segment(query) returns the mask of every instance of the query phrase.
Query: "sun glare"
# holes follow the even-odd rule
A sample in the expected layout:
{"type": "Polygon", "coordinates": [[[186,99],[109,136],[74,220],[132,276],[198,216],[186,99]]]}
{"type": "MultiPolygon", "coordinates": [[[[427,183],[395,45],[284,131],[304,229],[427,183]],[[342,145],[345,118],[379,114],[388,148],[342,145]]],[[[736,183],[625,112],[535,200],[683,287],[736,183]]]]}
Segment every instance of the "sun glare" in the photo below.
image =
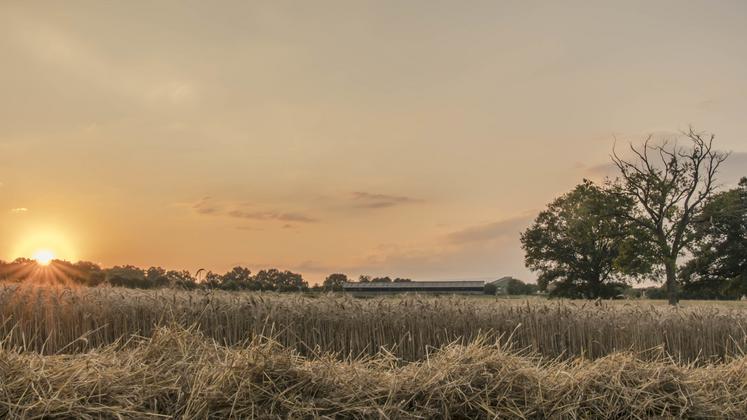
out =
{"type": "Polygon", "coordinates": [[[38,264],[48,266],[55,257],[54,253],[49,250],[44,249],[36,251],[33,255],[33,258],[38,264]]]}
{"type": "Polygon", "coordinates": [[[18,233],[18,238],[9,253],[7,258],[11,260],[19,258],[30,258],[36,261],[38,266],[47,266],[54,260],[59,260],[74,261],[78,258],[74,241],[75,235],[71,233],[53,226],[45,226],[36,226],[32,229],[18,233]]]}

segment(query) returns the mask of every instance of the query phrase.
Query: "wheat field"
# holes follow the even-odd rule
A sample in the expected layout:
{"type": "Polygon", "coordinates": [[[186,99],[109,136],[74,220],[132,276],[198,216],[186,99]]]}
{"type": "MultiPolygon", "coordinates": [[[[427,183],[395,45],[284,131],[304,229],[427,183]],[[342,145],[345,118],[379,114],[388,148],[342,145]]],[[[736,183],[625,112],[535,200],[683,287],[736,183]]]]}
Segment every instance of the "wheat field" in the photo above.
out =
{"type": "Polygon", "coordinates": [[[228,292],[145,291],[119,288],[60,288],[0,285],[0,335],[3,348],[32,351],[42,354],[76,353],[151,335],[156,327],[175,325],[194,329],[222,345],[237,345],[258,337],[269,337],[303,355],[331,352],[344,359],[375,355],[383,349],[406,362],[420,360],[431,350],[451,343],[468,344],[478,336],[507,343],[514,348],[552,358],[571,359],[577,357],[592,359],[623,351],[633,352],[644,358],[662,352],[678,363],[706,363],[743,355],[747,347],[747,311],[728,307],[697,305],[676,309],[663,306],[621,303],[597,305],[585,302],[456,297],[409,296],[393,298],[355,299],[347,296],[228,292]]]}
{"type": "Polygon", "coordinates": [[[488,298],[404,296],[361,300],[347,296],[225,292],[143,291],[115,288],[66,288],[0,285],[0,417],[109,419],[136,418],[356,418],[360,419],[487,418],[629,419],[656,418],[747,418],[746,311],[735,305],[690,305],[677,309],[646,303],[591,304],[578,302],[488,298]]]}

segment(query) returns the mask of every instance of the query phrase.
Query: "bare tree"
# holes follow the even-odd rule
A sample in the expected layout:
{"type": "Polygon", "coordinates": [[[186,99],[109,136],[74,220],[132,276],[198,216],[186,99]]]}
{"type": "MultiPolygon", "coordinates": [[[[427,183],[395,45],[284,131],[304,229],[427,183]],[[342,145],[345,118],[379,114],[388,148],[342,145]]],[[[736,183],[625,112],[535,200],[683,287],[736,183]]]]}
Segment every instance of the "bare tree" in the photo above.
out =
{"type": "Polygon", "coordinates": [[[615,181],[614,190],[632,198],[637,202],[637,211],[627,216],[649,232],[656,258],[664,268],[666,275],[666,287],[669,304],[676,305],[678,301],[676,282],[677,260],[685,248],[693,239],[692,220],[716,188],[716,174],[721,163],[728,157],[728,153],[719,152],[713,149],[714,136],[696,132],[691,127],[684,135],[688,140],[688,146],[679,145],[676,141],[652,142],[652,136],[648,137],[640,148],[630,144],[630,149],[634,157],[631,161],[621,158],[613,147],[612,159],[622,175],[615,181]]]}

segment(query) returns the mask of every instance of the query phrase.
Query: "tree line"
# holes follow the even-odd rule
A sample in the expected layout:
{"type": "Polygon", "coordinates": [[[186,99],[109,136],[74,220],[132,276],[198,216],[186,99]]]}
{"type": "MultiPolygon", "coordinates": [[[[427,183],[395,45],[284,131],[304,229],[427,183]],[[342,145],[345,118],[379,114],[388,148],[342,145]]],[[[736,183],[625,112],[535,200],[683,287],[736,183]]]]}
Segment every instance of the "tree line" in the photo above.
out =
{"type": "Polygon", "coordinates": [[[690,130],[684,133],[685,144],[674,141],[655,141],[650,137],[640,145],[629,144],[628,158],[621,157],[613,148],[612,160],[619,174],[598,184],[586,179],[572,190],[548,204],[521,237],[527,267],[539,274],[538,285],[551,296],[582,298],[605,298],[617,296],[631,283],[647,280],[663,283],[662,292],[671,304],[676,304],[679,298],[737,298],[747,293],[747,178],[743,178],[736,189],[720,191],[717,181],[718,170],[729,155],[713,148],[714,136],[690,130]]]}
{"type": "Polygon", "coordinates": [[[285,292],[310,290],[309,285],[300,274],[276,269],[265,269],[253,274],[248,268],[238,266],[222,275],[211,271],[199,270],[194,275],[185,270],[167,270],[160,267],[152,267],[144,269],[130,265],[102,268],[97,264],[83,261],[74,263],[62,260],[54,260],[45,268],[32,259],[20,258],[10,262],[0,262],[0,280],[14,282],[30,281],[95,287],[101,285],[145,289],[166,288],[195,289],[246,290],[257,290],[285,292]]]}
{"type": "MultiPolygon", "coordinates": [[[[152,267],[145,269],[130,265],[116,266],[109,268],[103,268],[92,262],[82,261],[74,263],[62,260],[53,260],[49,266],[40,266],[34,259],[19,258],[11,262],[0,261],[0,281],[13,282],[31,281],[94,287],[102,285],[143,289],[172,288],[191,290],[200,289],[291,292],[298,291],[342,291],[343,284],[351,281],[346,274],[339,273],[329,274],[321,285],[310,286],[301,275],[287,270],[266,269],[253,274],[249,268],[238,266],[223,274],[200,269],[194,275],[186,270],[169,270],[159,267],[152,267]]],[[[407,282],[412,281],[406,278],[374,277],[362,274],[357,281],[378,283],[407,282]]]]}

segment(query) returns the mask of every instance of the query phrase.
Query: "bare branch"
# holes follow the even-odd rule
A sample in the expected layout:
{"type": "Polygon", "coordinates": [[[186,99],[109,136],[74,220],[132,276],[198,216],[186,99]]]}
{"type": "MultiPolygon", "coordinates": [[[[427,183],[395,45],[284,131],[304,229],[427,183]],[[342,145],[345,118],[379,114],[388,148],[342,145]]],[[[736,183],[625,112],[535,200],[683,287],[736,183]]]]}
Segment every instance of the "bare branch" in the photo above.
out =
{"type": "Polygon", "coordinates": [[[716,189],[716,175],[721,164],[730,154],[715,151],[713,147],[714,135],[706,136],[690,127],[688,131],[681,134],[690,141],[690,147],[680,146],[676,140],[671,143],[668,139],[652,146],[652,136],[647,137],[640,148],[630,143],[629,148],[634,160],[630,161],[624,159],[617,154],[616,148],[613,148],[612,160],[620,171],[621,179],[618,186],[624,194],[636,201],[641,212],[628,218],[638,225],[649,230],[656,241],[660,259],[667,271],[667,287],[670,294],[670,302],[676,302],[674,283],[677,257],[692,238],[687,232],[691,227],[691,222],[706,201],[716,189]]]}

